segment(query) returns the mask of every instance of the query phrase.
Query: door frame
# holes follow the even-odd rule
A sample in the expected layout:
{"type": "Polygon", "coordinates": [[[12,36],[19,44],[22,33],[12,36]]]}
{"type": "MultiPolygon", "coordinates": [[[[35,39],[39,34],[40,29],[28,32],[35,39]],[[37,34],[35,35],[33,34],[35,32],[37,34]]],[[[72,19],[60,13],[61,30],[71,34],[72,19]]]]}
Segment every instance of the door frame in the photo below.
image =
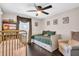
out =
{"type": "Polygon", "coordinates": [[[17,24],[16,29],[19,30],[19,25],[21,20],[22,22],[22,20],[26,22],[29,22],[29,38],[28,36],[29,40],[28,38],[28,43],[31,44],[31,40],[32,32],[32,22],[31,18],[28,18],[17,16],[17,24]]]}

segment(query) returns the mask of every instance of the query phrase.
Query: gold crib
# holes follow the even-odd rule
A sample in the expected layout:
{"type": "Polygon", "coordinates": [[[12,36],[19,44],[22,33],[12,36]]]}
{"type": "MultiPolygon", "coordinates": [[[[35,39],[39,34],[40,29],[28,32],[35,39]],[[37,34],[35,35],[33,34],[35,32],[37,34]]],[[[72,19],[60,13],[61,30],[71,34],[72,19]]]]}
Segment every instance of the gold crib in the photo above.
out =
{"type": "Polygon", "coordinates": [[[22,40],[24,40],[28,39],[26,38],[27,36],[26,35],[26,31],[20,30],[6,30],[4,31],[0,31],[0,56],[26,56],[27,54],[27,48],[26,43],[22,40]]]}

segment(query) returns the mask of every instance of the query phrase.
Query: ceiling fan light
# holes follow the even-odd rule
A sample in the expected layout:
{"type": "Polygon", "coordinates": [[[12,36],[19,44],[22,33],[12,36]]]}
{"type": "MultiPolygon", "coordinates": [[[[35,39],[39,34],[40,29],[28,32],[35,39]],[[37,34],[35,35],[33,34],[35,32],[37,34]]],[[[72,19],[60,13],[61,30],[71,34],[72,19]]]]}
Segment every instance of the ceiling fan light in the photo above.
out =
{"type": "Polygon", "coordinates": [[[37,11],[38,14],[41,14],[41,11],[37,11]]]}

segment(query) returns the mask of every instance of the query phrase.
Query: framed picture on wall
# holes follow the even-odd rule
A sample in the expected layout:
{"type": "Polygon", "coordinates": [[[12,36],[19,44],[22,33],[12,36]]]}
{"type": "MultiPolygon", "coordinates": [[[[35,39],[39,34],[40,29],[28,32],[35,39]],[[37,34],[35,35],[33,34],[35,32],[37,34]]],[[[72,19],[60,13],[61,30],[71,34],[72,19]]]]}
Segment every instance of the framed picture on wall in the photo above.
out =
{"type": "Polygon", "coordinates": [[[38,26],[38,22],[35,22],[35,26],[37,27],[38,26]]]}
{"type": "Polygon", "coordinates": [[[63,24],[68,24],[69,22],[69,17],[63,17],[63,24]]]}
{"type": "Polygon", "coordinates": [[[59,24],[58,23],[58,19],[54,19],[53,21],[53,25],[59,24]]]}
{"type": "Polygon", "coordinates": [[[47,21],[47,26],[50,25],[50,21],[47,21]]]}

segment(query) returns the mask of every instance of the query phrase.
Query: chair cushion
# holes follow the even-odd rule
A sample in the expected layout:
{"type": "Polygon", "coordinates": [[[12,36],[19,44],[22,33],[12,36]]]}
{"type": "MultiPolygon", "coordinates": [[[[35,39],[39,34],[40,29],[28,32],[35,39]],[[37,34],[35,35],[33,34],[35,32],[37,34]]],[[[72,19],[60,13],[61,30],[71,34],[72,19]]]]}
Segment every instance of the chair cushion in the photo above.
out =
{"type": "Polygon", "coordinates": [[[71,47],[75,46],[79,46],[79,41],[71,39],[70,41],[69,39],[69,45],[73,46],[71,47]]]}

